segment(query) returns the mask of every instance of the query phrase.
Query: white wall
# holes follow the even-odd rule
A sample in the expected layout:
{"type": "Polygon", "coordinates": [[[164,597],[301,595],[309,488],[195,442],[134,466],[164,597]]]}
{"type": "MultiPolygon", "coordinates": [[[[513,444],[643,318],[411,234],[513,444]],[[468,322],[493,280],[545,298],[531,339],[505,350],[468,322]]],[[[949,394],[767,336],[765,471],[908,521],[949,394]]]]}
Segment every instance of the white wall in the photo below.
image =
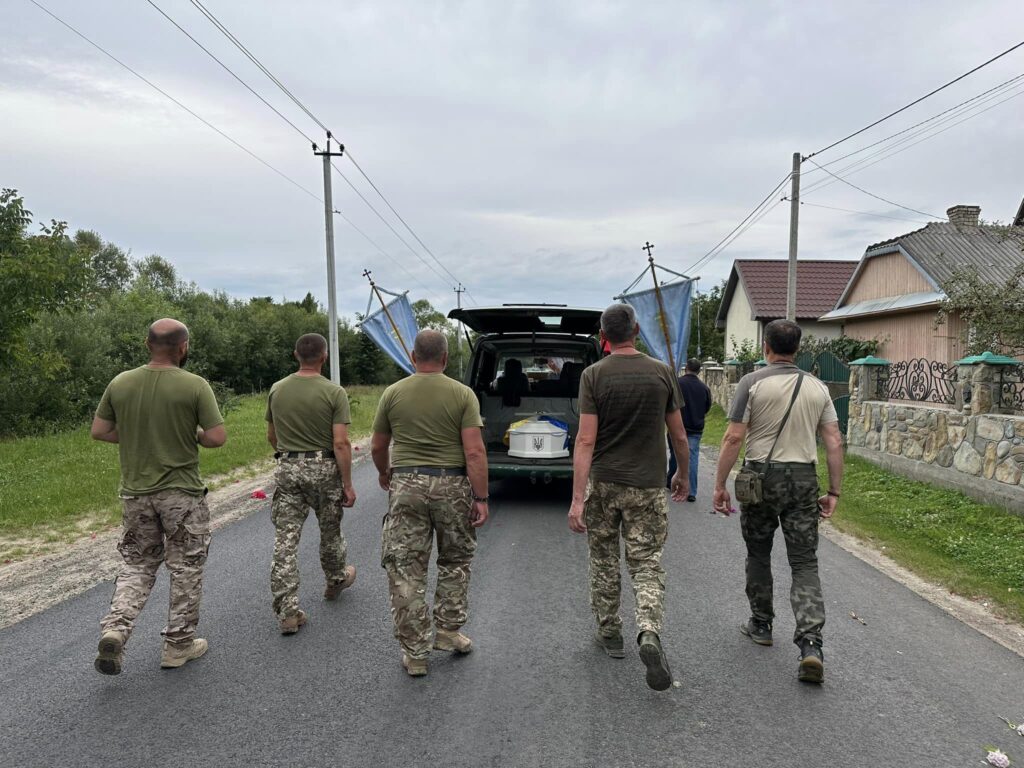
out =
{"type": "Polygon", "coordinates": [[[837,338],[841,336],[842,327],[841,323],[801,320],[799,322],[804,338],[808,336],[813,336],[817,338],[837,338]]]}
{"type": "Polygon", "coordinates": [[[758,349],[761,339],[760,324],[752,318],[752,311],[746,294],[740,282],[734,292],[726,317],[725,342],[725,358],[730,359],[735,357],[736,349],[732,341],[733,336],[738,344],[745,339],[751,340],[758,349]]]}

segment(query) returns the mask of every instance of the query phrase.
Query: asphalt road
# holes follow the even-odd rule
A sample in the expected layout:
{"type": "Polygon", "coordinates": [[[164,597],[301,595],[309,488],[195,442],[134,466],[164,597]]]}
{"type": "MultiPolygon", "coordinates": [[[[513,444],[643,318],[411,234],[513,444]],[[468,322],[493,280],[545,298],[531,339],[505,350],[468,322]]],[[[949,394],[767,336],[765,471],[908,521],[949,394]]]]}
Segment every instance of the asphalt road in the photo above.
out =
{"type": "MultiPolygon", "coordinates": [[[[697,504],[673,504],[665,563],[669,576],[665,645],[679,686],[661,694],[646,688],[635,646],[627,644],[627,659],[610,660],[594,645],[587,596],[585,539],[567,531],[567,489],[494,484],[493,520],[481,533],[471,592],[471,633],[477,650],[463,659],[435,652],[427,678],[411,679],[402,670],[387,608],[385,576],[379,566],[379,533],[385,499],[366,463],[354,472],[361,500],[345,521],[351,560],[360,569],[357,584],[336,603],[324,603],[316,553],[317,529],[308,523],[302,543],[302,601],[311,621],[297,636],[281,637],[270,609],[268,577],[273,538],[268,507],[216,534],[211,548],[200,629],[212,648],[205,657],[177,671],[158,667],[166,597],[165,573],[135,631],[121,677],[102,677],[92,670],[99,621],[112,591],[108,582],[0,633],[0,766],[447,766],[977,766],[987,744],[999,745],[1024,764],[1024,742],[996,718],[1024,719],[1024,664],[1022,660],[825,540],[821,546],[822,574],[830,614],[825,637],[826,685],[798,684],[783,557],[778,558],[776,646],[758,648],[737,631],[747,611],[742,587],[743,551],[737,520],[711,516],[706,494],[697,504]],[[867,624],[849,618],[854,610],[867,624]]],[[[628,628],[632,623],[632,598],[622,605],[628,628]]],[[[710,466],[704,464],[701,481],[710,489],[710,466]]]]}

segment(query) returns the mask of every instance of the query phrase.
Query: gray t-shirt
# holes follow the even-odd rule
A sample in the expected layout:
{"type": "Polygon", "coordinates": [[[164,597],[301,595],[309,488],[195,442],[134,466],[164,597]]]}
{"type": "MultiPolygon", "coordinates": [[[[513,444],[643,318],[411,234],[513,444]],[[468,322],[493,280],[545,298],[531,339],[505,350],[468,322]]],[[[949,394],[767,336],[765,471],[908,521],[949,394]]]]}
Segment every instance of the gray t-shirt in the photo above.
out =
{"type": "MultiPolygon", "coordinates": [[[[778,362],[742,377],[730,406],[729,415],[730,421],[746,424],[748,428],[745,458],[752,461],[763,461],[767,459],[801,372],[797,366],[791,363],[778,362]]],[[[820,426],[839,420],[826,385],[809,373],[804,373],[804,380],[787,422],[772,455],[772,461],[785,462],[814,463],[817,458],[816,435],[820,426]]]]}

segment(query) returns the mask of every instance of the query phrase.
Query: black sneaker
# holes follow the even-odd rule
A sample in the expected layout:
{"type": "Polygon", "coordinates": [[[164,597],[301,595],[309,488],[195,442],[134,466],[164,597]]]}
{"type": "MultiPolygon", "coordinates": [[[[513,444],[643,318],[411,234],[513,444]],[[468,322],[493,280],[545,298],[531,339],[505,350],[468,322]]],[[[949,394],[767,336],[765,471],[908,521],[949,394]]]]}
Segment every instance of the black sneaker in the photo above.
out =
{"type": "Polygon", "coordinates": [[[603,648],[607,655],[613,658],[620,659],[625,657],[624,645],[621,633],[610,636],[603,635],[599,632],[596,632],[595,637],[597,644],[603,648]]]}
{"type": "Polygon", "coordinates": [[[741,633],[747,636],[754,642],[760,645],[769,646],[773,645],[772,627],[769,623],[761,621],[751,617],[748,621],[740,626],[741,633]]]}
{"type": "Polygon", "coordinates": [[[672,676],[664,653],[658,635],[650,630],[641,633],[638,640],[640,657],[646,667],[646,684],[654,690],[661,691],[667,690],[672,684],[672,676]]]}
{"type": "Polygon", "coordinates": [[[692,503],[696,501],[696,497],[692,495],[689,495],[686,500],[688,502],[692,503]]]}
{"type": "Polygon", "coordinates": [[[799,681],[822,684],[824,677],[823,653],[819,642],[809,639],[800,640],[799,645],[801,652],[798,670],[798,677],[799,681]]]}

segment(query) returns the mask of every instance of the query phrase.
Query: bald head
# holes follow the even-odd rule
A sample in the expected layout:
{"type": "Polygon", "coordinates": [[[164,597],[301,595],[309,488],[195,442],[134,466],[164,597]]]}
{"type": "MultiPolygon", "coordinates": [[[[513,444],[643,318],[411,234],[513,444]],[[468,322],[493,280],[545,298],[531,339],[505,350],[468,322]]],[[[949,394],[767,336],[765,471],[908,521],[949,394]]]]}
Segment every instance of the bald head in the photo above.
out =
{"type": "Polygon", "coordinates": [[[187,327],[179,321],[171,318],[163,318],[152,323],[149,327],[147,339],[147,345],[150,350],[152,361],[168,361],[178,365],[183,365],[187,355],[187,346],[189,339],[189,332],[187,327]]]}
{"type": "Polygon", "coordinates": [[[426,329],[419,332],[415,339],[413,352],[414,362],[418,370],[422,368],[443,369],[446,362],[448,347],[447,338],[437,330],[426,329]]]}

